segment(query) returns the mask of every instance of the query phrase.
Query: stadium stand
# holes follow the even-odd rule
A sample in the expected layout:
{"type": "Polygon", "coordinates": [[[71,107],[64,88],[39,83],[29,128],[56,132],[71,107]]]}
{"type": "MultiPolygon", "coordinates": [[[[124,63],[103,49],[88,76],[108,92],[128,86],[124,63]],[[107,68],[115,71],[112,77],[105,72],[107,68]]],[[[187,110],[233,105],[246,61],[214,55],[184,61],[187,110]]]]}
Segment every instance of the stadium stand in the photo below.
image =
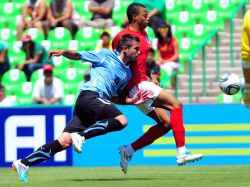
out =
{"type": "Polygon", "coordinates": [[[50,31],[48,35],[48,39],[51,43],[50,49],[67,49],[68,47],[69,41],[72,40],[71,34],[69,30],[63,27],[56,27],[55,29],[51,30],[50,31]]]}
{"type": "Polygon", "coordinates": [[[32,95],[33,87],[33,83],[31,82],[23,82],[19,87],[19,88],[16,93],[16,99],[17,105],[28,105],[32,104],[33,100],[32,95]]]}
{"type": "Polygon", "coordinates": [[[5,87],[6,93],[6,95],[14,95],[16,94],[18,90],[20,85],[24,82],[27,82],[26,76],[24,72],[20,70],[16,69],[10,69],[3,74],[2,79],[2,83],[5,87]]]}
{"type": "MultiPolygon", "coordinates": [[[[180,61],[181,65],[178,76],[178,91],[179,99],[184,102],[188,102],[188,75],[187,62],[192,52],[203,43],[206,38],[214,31],[219,31],[219,36],[222,36],[219,42],[220,50],[220,60],[221,72],[232,71],[241,74],[240,68],[239,54],[234,56],[235,67],[231,67],[229,63],[230,59],[229,42],[230,38],[229,27],[229,22],[230,14],[242,3],[247,4],[247,0],[166,0],[166,15],[167,21],[171,23],[174,36],[178,39],[180,50],[180,61]]],[[[29,33],[35,41],[40,42],[48,50],[59,49],[91,50],[96,48],[102,30],[85,27],[78,30],[75,36],[75,40],[72,40],[70,33],[67,29],[60,27],[49,32],[48,38],[46,41],[43,33],[36,29],[25,30],[24,34],[29,33]]],[[[6,41],[9,46],[9,50],[10,64],[13,71],[16,66],[25,59],[25,55],[20,49],[21,45],[16,39],[16,24],[20,18],[21,10],[24,0],[17,0],[13,1],[7,0],[0,1],[0,11],[1,15],[0,22],[0,39],[6,41]]],[[[192,61],[194,70],[193,73],[193,102],[217,102],[216,97],[220,93],[218,89],[215,75],[216,51],[213,38],[206,47],[206,56],[207,88],[207,92],[204,97],[200,90],[202,80],[201,75],[202,67],[202,60],[199,52],[192,61]]],[[[76,74],[83,80],[84,73],[91,68],[88,64],[83,64],[80,62],[71,62],[64,59],[58,60],[54,59],[55,72],[55,76],[65,75],[69,68],[77,68],[76,74]]],[[[113,11],[113,17],[115,24],[110,30],[111,37],[121,30],[121,24],[125,16],[126,8],[133,0],[115,0],[115,7],[113,11]]],[[[82,19],[89,20],[92,14],[88,10],[88,1],[71,0],[76,12],[82,19]]],[[[242,8],[233,20],[234,26],[233,34],[234,38],[235,54],[239,52],[240,41],[241,17],[238,16],[241,14],[242,8]]],[[[153,48],[155,49],[156,38],[151,28],[146,28],[150,39],[152,39],[153,48]]],[[[3,83],[8,84],[14,79],[7,74],[3,76],[3,83]]],[[[161,84],[168,88],[168,82],[164,82],[168,75],[162,72],[161,84]]],[[[7,94],[13,94],[17,88],[7,88],[7,94]]],[[[37,70],[32,76],[36,77],[31,80],[33,83],[39,74],[37,70]]],[[[20,74],[20,81],[25,82],[20,74]]],[[[64,77],[67,82],[69,77],[64,77]]],[[[71,103],[68,101],[66,98],[65,103],[71,103]]],[[[49,4],[50,0],[47,0],[47,5],[49,4]]],[[[19,103],[30,103],[24,101],[19,103]]],[[[77,91],[77,86],[73,88],[77,91]]]]}

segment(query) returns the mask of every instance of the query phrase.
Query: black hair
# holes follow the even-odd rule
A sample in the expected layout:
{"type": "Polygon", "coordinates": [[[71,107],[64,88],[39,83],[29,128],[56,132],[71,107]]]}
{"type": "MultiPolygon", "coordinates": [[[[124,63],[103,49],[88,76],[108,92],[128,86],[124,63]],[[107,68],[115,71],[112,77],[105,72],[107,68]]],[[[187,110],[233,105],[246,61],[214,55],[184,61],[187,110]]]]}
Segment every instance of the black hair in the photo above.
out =
{"type": "Polygon", "coordinates": [[[155,50],[152,48],[150,48],[148,52],[148,53],[152,52],[151,53],[155,54],[155,50]]]}
{"type": "Polygon", "coordinates": [[[123,46],[127,46],[129,49],[132,45],[132,41],[135,41],[140,42],[140,41],[138,37],[131,34],[127,34],[123,35],[119,41],[118,45],[117,50],[120,54],[121,50],[122,52],[123,46]]]}
{"type": "Polygon", "coordinates": [[[5,88],[0,82],[0,90],[3,89],[4,91],[5,88]]]}
{"type": "Polygon", "coordinates": [[[101,37],[106,36],[110,37],[110,34],[106,31],[104,31],[101,35],[100,37],[103,38],[101,37]]]}
{"type": "MultiPolygon", "coordinates": [[[[166,28],[167,26],[168,30],[167,43],[169,44],[171,42],[173,35],[172,37],[171,25],[169,23],[165,22],[161,24],[156,28],[158,29],[159,28],[166,28]]],[[[157,34],[156,34],[160,44],[161,43],[163,42],[163,39],[160,34],[158,30],[157,30],[157,34]]]]}
{"type": "Polygon", "coordinates": [[[32,58],[33,59],[35,55],[35,42],[31,40],[27,42],[23,42],[22,50],[25,52],[26,56],[26,60],[28,60],[32,58]],[[27,53],[27,49],[24,48],[24,44],[25,45],[29,43],[30,44],[29,47],[30,53],[27,53]]]}
{"type": "Polygon", "coordinates": [[[126,12],[127,14],[127,16],[129,23],[132,23],[133,19],[133,15],[137,15],[139,14],[139,10],[140,6],[142,8],[146,8],[143,4],[139,3],[133,3],[129,5],[126,12]]]}

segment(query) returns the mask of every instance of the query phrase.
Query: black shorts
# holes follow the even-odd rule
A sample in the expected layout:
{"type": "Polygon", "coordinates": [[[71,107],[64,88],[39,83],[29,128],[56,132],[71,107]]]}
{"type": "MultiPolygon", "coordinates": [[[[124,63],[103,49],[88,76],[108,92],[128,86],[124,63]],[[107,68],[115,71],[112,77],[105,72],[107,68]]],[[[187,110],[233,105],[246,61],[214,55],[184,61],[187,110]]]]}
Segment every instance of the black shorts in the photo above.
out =
{"type": "Polygon", "coordinates": [[[85,90],[87,91],[82,91],[79,95],[77,99],[74,111],[74,116],[65,128],[63,132],[68,132],[70,133],[75,132],[79,132],[84,130],[97,122],[97,121],[110,118],[114,118],[120,115],[122,115],[122,112],[114,106],[111,102],[104,99],[100,98],[99,94],[93,91],[91,91],[85,90]]]}

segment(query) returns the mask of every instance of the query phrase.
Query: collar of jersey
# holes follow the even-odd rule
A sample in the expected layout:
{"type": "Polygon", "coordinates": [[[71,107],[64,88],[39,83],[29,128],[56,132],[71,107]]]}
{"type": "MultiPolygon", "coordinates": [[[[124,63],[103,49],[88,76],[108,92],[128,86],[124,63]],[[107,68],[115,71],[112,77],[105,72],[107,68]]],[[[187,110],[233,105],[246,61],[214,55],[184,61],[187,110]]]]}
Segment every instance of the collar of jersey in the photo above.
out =
{"type": "Polygon", "coordinates": [[[128,68],[129,66],[130,65],[126,65],[120,57],[120,53],[116,50],[114,50],[114,52],[117,57],[120,61],[120,63],[121,61],[123,65],[128,68]]]}

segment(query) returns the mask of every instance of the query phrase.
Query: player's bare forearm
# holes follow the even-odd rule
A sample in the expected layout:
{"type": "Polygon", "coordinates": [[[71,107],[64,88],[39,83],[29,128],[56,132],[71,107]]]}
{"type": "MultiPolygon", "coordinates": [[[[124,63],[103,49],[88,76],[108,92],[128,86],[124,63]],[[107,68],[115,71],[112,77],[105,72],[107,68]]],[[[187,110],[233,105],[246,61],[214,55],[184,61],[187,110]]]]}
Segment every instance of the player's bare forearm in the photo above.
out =
{"type": "Polygon", "coordinates": [[[74,50],[53,50],[49,52],[49,56],[48,57],[49,59],[54,56],[63,56],[69,59],[74,60],[80,60],[80,55],[74,50]]]}

